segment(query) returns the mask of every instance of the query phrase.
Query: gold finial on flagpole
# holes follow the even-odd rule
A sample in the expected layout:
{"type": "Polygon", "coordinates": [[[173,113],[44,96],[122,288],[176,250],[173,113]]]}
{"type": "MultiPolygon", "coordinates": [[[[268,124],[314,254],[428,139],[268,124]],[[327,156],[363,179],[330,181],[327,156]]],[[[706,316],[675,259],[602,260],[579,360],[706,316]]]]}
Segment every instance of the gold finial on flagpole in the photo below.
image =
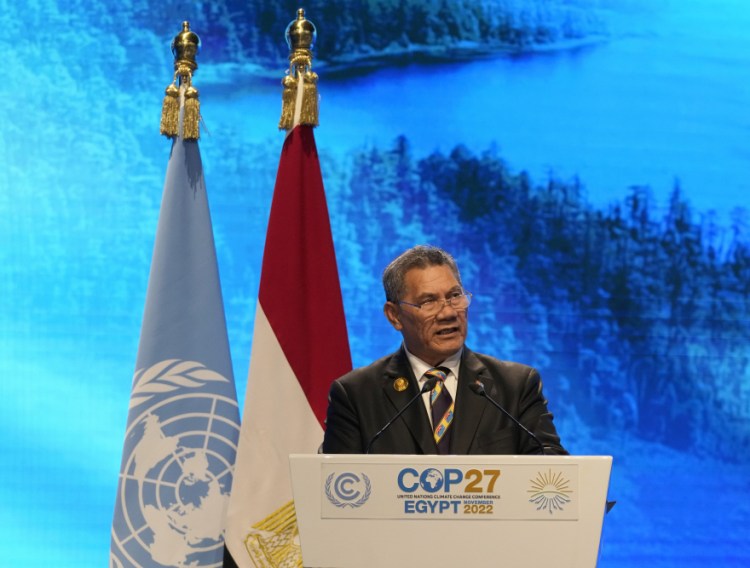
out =
{"type": "Polygon", "coordinates": [[[285,34],[290,51],[289,57],[290,65],[286,75],[282,81],[284,88],[282,98],[282,112],[279,124],[279,129],[290,130],[296,123],[314,126],[318,126],[318,111],[317,74],[312,71],[312,51],[317,33],[314,24],[305,18],[304,9],[300,8],[297,12],[297,18],[287,26],[285,34]]]}
{"type": "Polygon", "coordinates": [[[197,34],[191,31],[189,21],[184,21],[182,25],[182,31],[175,36],[172,42],[171,47],[174,58],[174,75],[173,82],[166,89],[163,104],[160,130],[163,135],[172,138],[180,135],[180,122],[181,92],[182,90],[182,137],[187,140],[195,140],[199,138],[200,106],[198,90],[192,86],[192,76],[198,66],[196,58],[200,45],[200,40],[197,34]]]}

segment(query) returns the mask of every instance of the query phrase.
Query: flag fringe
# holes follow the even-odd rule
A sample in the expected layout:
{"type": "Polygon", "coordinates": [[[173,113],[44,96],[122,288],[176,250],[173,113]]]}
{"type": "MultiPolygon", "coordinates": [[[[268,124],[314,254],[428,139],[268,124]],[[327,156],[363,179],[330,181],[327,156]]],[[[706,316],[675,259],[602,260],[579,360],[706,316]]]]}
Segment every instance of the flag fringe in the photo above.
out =
{"type": "Polygon", "coordinates": [[[171,83],[165,90],[165,96],[163,101],[160,128],[160,133],[165,136],[172,138],[178,136],[179,126],[179,90],[175,83],[171,83]]]}
{"type": "Polygon", "coordinates": [[[187,140],[197,140],[200,136],[200,131],[199,127],[200,121],[200,107],[199,94],[198,90],[191,85],[186,90],[183,117],[183,138],[187,140]]]}
{"type": "Polygon", "coordinates": [[[282,110],[279,125],[279,129],[284,130],[288,130],[293,127],[295,106],[297,81],[295,78],[287,75],[282,81],[283,88],[282,97],[282,110]]]}
{"type": "MultiPolygon", "coordinates": [[[[304,72],[302,100],[300,104],[300,109],[299,125],[319,126],[319,98],[317,88],[318,75],[311,71],[304,72]]],[[[282,81],[283,88],[282,97],[282,110],[278,129],[289,130],[295,126],[294,120],[297,102],[297,92],[300,78],[287,75],[282,81]]]]}

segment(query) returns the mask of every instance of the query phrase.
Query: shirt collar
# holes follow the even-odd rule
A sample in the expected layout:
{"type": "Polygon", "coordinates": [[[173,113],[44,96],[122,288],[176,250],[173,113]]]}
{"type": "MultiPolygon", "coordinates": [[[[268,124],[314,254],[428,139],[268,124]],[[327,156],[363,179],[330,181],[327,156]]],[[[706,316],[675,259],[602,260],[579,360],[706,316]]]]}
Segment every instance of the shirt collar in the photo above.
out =
{"type": "MultiPolygon", "coordinates": [[[[404,350],[407,356],[409,362],[414,373],[417,378],[418,382],[422,381],[424,373],[433,367],[411,353],[404,344],[404,350]]],[[[441,362],[438,366],[448,368],[456,379],[457,381],[463,347],[458,351],[441,362]]]]}

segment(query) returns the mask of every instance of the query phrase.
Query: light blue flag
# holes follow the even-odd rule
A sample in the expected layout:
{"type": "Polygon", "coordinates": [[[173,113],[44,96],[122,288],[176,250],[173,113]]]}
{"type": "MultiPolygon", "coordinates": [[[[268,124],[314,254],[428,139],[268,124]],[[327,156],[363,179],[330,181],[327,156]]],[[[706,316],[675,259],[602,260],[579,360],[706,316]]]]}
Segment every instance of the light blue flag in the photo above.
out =
{"type": "Polygon", "coordinates": [[[224,514],[230,492],[239,428],[239,416],[212,230],[198,143],[177,138],[173,143],[162,200],[132,392],[112,529],[110,567],[222,566],[224,514]]]}

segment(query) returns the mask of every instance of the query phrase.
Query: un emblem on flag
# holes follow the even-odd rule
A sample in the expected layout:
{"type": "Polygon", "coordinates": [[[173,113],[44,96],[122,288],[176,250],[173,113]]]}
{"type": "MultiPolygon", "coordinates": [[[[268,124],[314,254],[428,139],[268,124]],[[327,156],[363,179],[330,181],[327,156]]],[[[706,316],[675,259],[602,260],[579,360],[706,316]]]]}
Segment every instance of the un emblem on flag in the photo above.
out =
{"type": "Polygon", "coordinates": [[[231,487],[233,466],[239,434],[237,404],[233,398],[225,395],[228,379],[196,362],[169,360],[136,373],[121,468],[112,538],[111,567],[221,566],[223,551],[223,519],[231,487]]]}

